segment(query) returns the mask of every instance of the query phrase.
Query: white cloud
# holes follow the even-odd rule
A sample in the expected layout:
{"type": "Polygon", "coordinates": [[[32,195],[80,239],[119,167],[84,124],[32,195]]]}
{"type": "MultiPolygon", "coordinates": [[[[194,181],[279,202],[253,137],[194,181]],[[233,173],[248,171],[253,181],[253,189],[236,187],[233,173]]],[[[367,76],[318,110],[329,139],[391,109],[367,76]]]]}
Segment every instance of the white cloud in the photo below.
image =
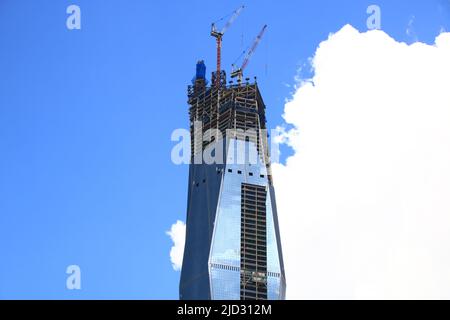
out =
{"type": "Polygon", "coordinates": [[[301,82],[291,100],[286,104],[284,119],[295,128],[288,132],[288,140],[295,153],[284,165],[274,164],[273,168],[287,279],[287,297],[291,299],[320,298],[450,298],[450,33],[439,34],[435,45],[416,43],[409,45],[397,42],[382,31],[376,30],[360,33],[351,26],[346,26],[318,46],[313,61],[314,75],[312,79],[301,82]]]}
{"type": "Polygon", "coordinates": [[[174,224],[172,225],[170,230],[165,233],[170,236],[173,242],[173,245],[170,252],[170,256],[173,268],[177,271],[181,269],[183,257],[185,242],[186,227],[184,222],[179,220],[174,224]]]}

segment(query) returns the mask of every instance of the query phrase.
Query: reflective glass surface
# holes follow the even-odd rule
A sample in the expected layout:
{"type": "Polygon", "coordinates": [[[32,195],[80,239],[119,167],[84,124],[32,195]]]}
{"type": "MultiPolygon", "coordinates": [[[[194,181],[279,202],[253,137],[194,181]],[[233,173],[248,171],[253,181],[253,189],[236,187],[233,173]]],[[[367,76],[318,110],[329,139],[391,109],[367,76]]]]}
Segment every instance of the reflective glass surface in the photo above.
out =
{"type": "MultiPolygon", "coordinates": [[[[227,160],[221,188],[217,210],[209,262],[211,293],[211,299],[240,299],[240,248],[241,226],[241,183],[247,183],[269,187],[265,163],[257,156],[257,163],[246,161],[242,163],[234,163],[237,155],[245,154],[247,160],[257,154],[254,142],[238,140],[238,143],[230,143],[228,147],[227,160]]],[[[272,210],[272,202],[268,191],[266,200],[267,242],[267,272],[268,299],[280,299],[280,264],[275,233],[274,220],[272,210]]]]}

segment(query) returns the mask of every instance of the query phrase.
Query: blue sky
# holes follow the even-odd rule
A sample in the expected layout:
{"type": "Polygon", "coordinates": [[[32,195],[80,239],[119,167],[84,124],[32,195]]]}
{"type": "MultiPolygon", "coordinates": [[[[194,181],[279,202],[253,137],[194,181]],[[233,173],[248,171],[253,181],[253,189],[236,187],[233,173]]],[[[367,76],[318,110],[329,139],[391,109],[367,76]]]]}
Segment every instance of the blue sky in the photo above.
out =
{"type": "MultiPolygon", "coordinates": [[[[205,59],[208,75],[214,67],[214,41],[209,35],[210,23],[238,7],[242,1],[143,1],[105,0],[37,1],[1,0],[0,8],[0,298],[76,298],[174,299],[178,297],[178,272],[173,271],[169,257],[171,240],[165,233],[177,219],[185,220],[188,167],[173,165],[170,158],[172,130],[188,127],[186,88],[194,74],[196,60],[205,59]],[[67,290],[65,269],[70,264],[80,265],[82,273],[82,290],[67,290]],[[81,7],[82,30],[66,29],[66,8],[73,3],[81,7]]],[[[450,31],[450,2],[441,0],[389,1],[355,1],[245,1],[246,8],[224,37],[223,65],[227,70],[264,24],[268,23],[268,31],[246,70],[248,76],[257,76],[266,102],[269,128],[283,123],[284,100],[289,98],[297,71],[313,54],[319,43],[348,23],[362,31],[366,30],[366,6],[377,3],[382,11],[382,29],[397,40],[410,43],[416,40],[431,43],[442,28],[450,31]],[[411,20],[413,35],[405,33],[411,20]]]]}

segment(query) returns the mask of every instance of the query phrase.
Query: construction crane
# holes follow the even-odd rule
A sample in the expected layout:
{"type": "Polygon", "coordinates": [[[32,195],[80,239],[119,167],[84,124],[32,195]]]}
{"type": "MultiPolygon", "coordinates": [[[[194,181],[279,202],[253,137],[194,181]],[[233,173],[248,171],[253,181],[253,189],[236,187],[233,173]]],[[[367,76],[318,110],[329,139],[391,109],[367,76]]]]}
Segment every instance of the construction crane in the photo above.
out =
{"type": "MultiPolygon", "coordinates": [[[[221,56],[222,38],[224,34],[226,31],[239,15],[244,8],[244,6],[243,5],[238,8],[232,13],[230,18],[221,31],[218,31],[216,27],[216,22],[212,23],[211,30],[211,36],[215,37],[216,39],[217,61],[216,86],[219,87],[220,85],[221,60],[221,56]]],[[[222,18],[217,21],[224,19],[222,18]]]]}
{"type": "Polygon", "coordinates": [[[242,64],[240,68],[235,69],[235,65],[233,63],[232,67],[233,69],[231,75],[232,78],[238,77],[239,81],[242,81],[242,78],[243,72],[246,67],[247,66],[252,55],[256,49],[264,34],[267,27],[267,25],[264,25],[254,41],[253,44],[247,53],[242,64]]]}

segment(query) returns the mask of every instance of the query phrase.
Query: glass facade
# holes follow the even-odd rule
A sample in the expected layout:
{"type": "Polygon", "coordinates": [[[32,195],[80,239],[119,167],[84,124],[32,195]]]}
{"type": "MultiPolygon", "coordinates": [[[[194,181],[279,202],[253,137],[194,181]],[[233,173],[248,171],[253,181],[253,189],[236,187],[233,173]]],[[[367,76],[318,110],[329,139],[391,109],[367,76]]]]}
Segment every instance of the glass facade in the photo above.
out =
{"type": "Polygon", "coordinates": [[[186,227],[186,239],[180,283],[180,299],[215,299],[219,300],[260,299],[284,299],[285,281],[276,207],[267,149],[267,141],[261,129],[265,129],[265,107],[256,84],[235,85],[219,87],[207,87],[204,78],[198,78],[188,89],[190,122],[191,126],[191,160],[201,152],[210,152],[213,144],[210,140],[195,140],[196,132],[211,137],[207,133],[209,129],[219,130],[223,135],[214,140],[214,144],[220,142],[225,159],[224,163],[191,163],[189,170],[189,182],[186,227]],[[201,127],[195,126],[201,121],[201,127]]]}
{"type": "MultiPolygon", "coordinates": [[[[255,144],[249,141],[238,141],[231,139],[227,149],[228,160],[224,171],[223,180],[218,203],[209,262],[211,293],[211,299],[225,299],[236,300],[240,299],[241,247],[241,185],[245,183],[262,186],[268,189],[269,185],[266,167],[263,161],[258,156],[258,163],[251,163],[235,164],[235,153],[245,154],[247,159],[252,154],[258,154],[255,144]]],[[[280,299],[281,271],[279,250],[275,230],[271,198],[271,194],[267,191],[266,204],[267,273],[267,299],[280,299]]]]}

